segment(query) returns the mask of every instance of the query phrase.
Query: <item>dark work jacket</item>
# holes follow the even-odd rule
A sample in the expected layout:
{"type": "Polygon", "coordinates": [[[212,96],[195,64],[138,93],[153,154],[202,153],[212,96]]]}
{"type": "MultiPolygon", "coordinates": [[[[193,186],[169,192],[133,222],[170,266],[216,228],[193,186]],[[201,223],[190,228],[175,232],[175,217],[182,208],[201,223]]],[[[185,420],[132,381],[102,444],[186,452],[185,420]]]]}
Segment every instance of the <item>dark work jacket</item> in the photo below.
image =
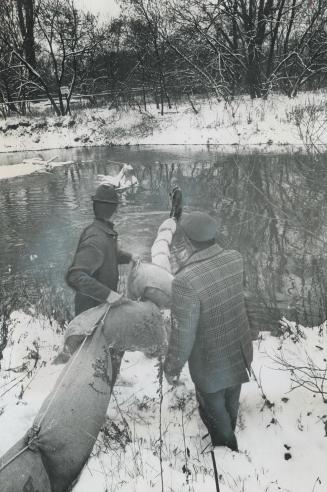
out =
{"type": "Polygon", "coordinates": [[[75,301],[75,313],[76,315],[90,308],[105,302],[112,289],[116,292],[119,277],[118,264],[125,264],[129,262],[131,258],[130,254],[119,250],[117,243],[117,234],[112,223],[96,219],[92,224],[85,228],[81,235],[73,262],[67,273],[66,279],[69,286],[73,288],[76,292],[75,301]]]}

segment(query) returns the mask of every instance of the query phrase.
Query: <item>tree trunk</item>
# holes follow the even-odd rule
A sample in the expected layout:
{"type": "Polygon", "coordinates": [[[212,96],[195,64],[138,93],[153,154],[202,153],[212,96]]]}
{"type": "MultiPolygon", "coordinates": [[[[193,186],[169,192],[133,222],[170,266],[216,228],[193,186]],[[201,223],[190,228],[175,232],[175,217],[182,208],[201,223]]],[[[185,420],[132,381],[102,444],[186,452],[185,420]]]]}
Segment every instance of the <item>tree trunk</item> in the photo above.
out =
{"type": "Polygon", "coordinates": [[[268,60],[267,64],[266,73],[268,79],[273,71],[273,65],[275,53],[275,48],[278,34],[281,23],[281,19],[284,12],[284,10],[285,0],[282,0],[279,9],[277,17],[275,24],[274,29],[272,29],[272,34],[270,44],[268,60]]]}
{"type": "Polygon", "coordinates": [[[24,54],[26,61],[33,67],[37,66],[36,65],[35,49],[34,30],[35,19],[34,12],[34,5],[33,0],[16,0],[19,23],[19,25],[23,40],[23,46],[24,54]]]}
{"type": "Polygon", "coordinates": [[[60,87],[59,86],[58,95],[59,102],[60,114],[63,116],[65,116],[67,107],[66,109],[65,107],[63,97],[61,93],[60,87]]]}
{"type": "Polygon", "coordinates": [[[248,60],[247,77],[247,81],[249,93],[252,99],[256,98],[260,98],[262,95],[262,89],[260,69],[260,63],[258,59],[257,48],[254,44],[254,42],[252,39],[249,46],[248,60]]]}
{"type": "Polygon", "coordinates": [[[145,83],[145,72],[143,64],[142,67],[142,93],[144,109],[146,112],[147,108],[146,98],[145,83]]]}

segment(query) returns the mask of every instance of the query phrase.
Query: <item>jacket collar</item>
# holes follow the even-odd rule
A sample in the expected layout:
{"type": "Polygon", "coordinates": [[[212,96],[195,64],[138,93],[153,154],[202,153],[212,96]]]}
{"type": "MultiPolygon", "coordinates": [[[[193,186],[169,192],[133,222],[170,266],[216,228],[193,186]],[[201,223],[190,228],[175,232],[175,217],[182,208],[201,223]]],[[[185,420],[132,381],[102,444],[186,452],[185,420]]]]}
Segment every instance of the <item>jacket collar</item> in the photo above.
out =
{"type": "Polygon", "coordinates": [[[99,229],[107,234],[107,235],[112,236],[117,236],[117,232],[114,229],[114,224],[112,223],[113,222],[96,219],[94,221],[94,225],[99,229]]]}
{"type": "Polygon", "coordinates": [[[185,263],[179,270],[180,271],[186,267],[192,264],[200,262],[211,258],[222,253],[224,251],[222,247],[217,244],[215,244],[203,250],[197,250],[187,259],[185,263]]]}

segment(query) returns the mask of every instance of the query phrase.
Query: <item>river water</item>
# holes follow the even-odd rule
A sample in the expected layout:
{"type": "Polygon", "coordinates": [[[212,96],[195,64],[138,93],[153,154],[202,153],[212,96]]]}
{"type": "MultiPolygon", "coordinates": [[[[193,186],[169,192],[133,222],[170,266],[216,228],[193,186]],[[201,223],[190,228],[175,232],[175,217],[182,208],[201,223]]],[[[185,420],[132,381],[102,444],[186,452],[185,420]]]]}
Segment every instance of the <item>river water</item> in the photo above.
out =
{"type": "MultiPolygon", "coordinates": [[[[327,169],[324,155],[315,157],[298,154],[265,155],[261,154],[223,154],[213,147],[182,146],[160,147],[83,148],[38,152],[39,156],[49,159],[57,154],[59,160],[73,160],[74,164],[56,168],[52,172],[0,180],[0,278],[2,299],[12,299],[12,306],[37,306],[41,309],[48,310],[57,317],[68,317],[72,302],[71,292],[65,285],[64,276],[73,256],[81,230],[92,220],[92,207],[90,198],[99,182],[98,174],[116,175],[121,167],[118,162],[132,163],[141,186],[134,192],[124,196],[115,220],[122,247],[147,259],[159,225],[169,214],[170,205],[168,196],[172,178],[176,178],[184,196],[184,211],[199,210],[207,211],[219,220],[219,242],[225,247],[238,249],[244,256],[246,286],[261,309],[268,327],[270,318],[284,316],[308,325],[321,323],[327,318],[326,219],[327,169]]],[[[36,153],[0,154],[0,174],[2,165],[14,164],[36,153]]]]}

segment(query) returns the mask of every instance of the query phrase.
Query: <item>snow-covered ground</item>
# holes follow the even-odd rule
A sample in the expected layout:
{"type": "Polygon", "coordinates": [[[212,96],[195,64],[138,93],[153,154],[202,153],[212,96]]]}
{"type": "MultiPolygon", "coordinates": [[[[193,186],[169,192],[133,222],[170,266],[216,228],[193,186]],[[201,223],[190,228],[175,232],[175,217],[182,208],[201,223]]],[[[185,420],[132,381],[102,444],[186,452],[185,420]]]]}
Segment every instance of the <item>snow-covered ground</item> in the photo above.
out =
{"type": "MultiPolygon", "coordinates": [[[[254,377],[251,382],[243,386],[237,431],[240,453],[236,454],[224,448],[215,450],[221,492],[321,492],[327,490],[327,469],[324,462],[327,451],[327,407],[321,395],[327,396],[324,386],[327,375],[327,325],[299,330],[287,323],[284,337],[278,339],[263,331],[261,340],[255,342],[254,377]]],[[[131,110],[88,109],[64,118],[9,119],[0,123],[0,152],[114,144],[185,144],[220,145],[223,151],[247,151],[256,149],[266,152],[295,149],[306,150],[308,145],[327,145],[327,93],[301,94],[294,99],[273,95],[267,100],[237,99],[231,104],[194,100],[195,112],[188,103],[174,108],[162,116],[151,106],[147,113],[131,110]]],[[[172,389],[163,381],[163,402],[160,406],[159,366],[155,361],[135,352],[125,354],[120,377],[111,398],[107,421],[90,458],[74,488],[74,492],[133,492],[162,491],[162,479],[165,492],[212,492],[216,490],[208,437],[202,438],[207,433],[198,415],[194,389],[187,370],[183,372],[180,385],[172,389]],[[160,467],[160,454],[162,458],[162,474],[160,467]]],[[[8,343],[1,360],[0,383],[0,455],[14,444],[29,428],[43,401],[52,389],[62,367],[50,364],[61,347],[63,336],[57,324],[16,311],[11,317],[8,343]]],[[[0,167],[0,175],[13,176],[46,171],[44,164],[18,163],[0,167]]]]}
{"type": "Polygon", "coordinates": [[[96,109],[85,109],[66,117],[47,117],[19,118],[13,117],[0,122],[0,152],[85,146],[106,145],[148,145],[183,144],[218,145],[225,151],[235,151],[235,147],[241,151],[258,150],[266,152],[287,151],[291,149],[306,150],[308,145],[321,145],[324,150],[327,144],[327,93],[323,91],[301,93],[293,100],[283,95],[271,94],[267,100],[260,99],[252,100],[248,97],[239,97],[230,103],[194,98],[193,107],[187,102],[166,110],[163,117],[154,105],[149,105],[146,112],[131,108],[117,110],[104,107],[96,109]]]}
{"type": "MultiPolygon", "coordinates": [[[[237,431],[240,453],[236,454],[222,447],[215,450],[221,492],[321,492],[327,490],[327,470],[324,462],[327,452],[327,407],[320,394],[313,393],[304,387],[313,384],[312,389],[321,386],[326,375],[327,343],[327,326],[297,330],[294,324],[287,324],[284,336],[278,339],[265,332],[261,332],[261,340],[255,342],[255,355],[253,367],[256,379],[243,386],[237,431]],[[286,361],[300,368],[292,372],[280,366],[278,360],[286,361]],[[302,386],[290,391],[296,377],[303,376],[302,386]]],[[[157,362],[138,352],[125,354],[120,377],[110,403],[106,425],[95,446],[93,453],[74,488],[74,492],[134,492],[161,491],[160,454],[160,394],[157,362]]],[[[43,400],[51,390],[56,379],[63,366],[51,366],[51,361],[57,353],[62,342],[62,336],[55,323],[51,327],[47,320],[16,312],[11,317],[9,341],[1,362],[0,385],[0,455],[27,431],[43,400]]],[[[162,457],[164,490],[171,492],[189,491],[196,492],[212,492],[216,491],[208,437],[202,438],[207,433],[198,415],[193,386],[186,368],[181,376],[181,385],[172,389],[164,382],[161,424],[162,432],[162,457]]]]}

